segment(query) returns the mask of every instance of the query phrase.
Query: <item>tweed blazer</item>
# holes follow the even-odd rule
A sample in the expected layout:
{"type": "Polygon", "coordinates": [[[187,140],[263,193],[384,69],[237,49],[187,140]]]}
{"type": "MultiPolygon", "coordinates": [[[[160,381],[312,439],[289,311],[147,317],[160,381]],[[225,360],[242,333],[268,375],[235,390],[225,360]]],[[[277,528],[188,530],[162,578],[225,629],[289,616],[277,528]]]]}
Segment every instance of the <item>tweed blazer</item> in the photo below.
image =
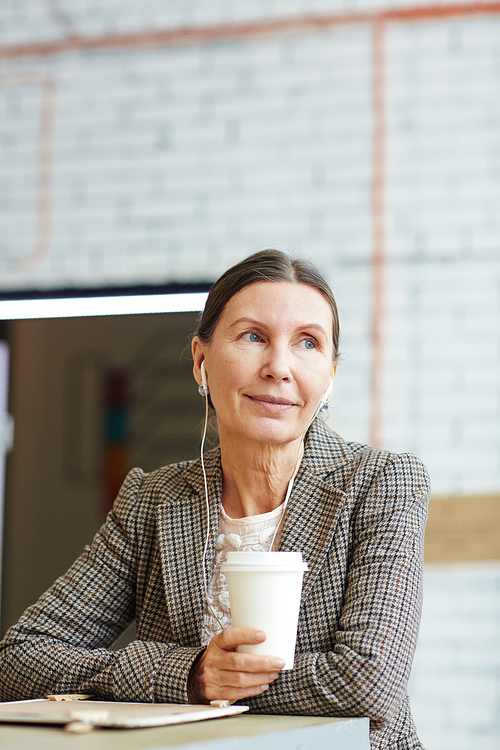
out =
{"type": "MultiPolygon", "coordinates": [[[[262,695],[244,701],[253,711],[267,713],[370,717],[371,747],[386,750],[420,748],[405,693],[420,622],[423,539],[429,489],[427,471],[413,454],[396,454],[353,443],[347,443],[317,419],[309,431],[303,458],[286,513],[280,544],[281,550],[300,550],[309,568],[304,580],[294,670],[283,672],[262,695]]],[[[12,700],[39,697],[51,692],[92,692],[105,699],[147,702],[187,702],[188,671],[202,650],[200,641],[204,602],[202,558],[207,518],[201,465],[198,460],[168,466],[146,475],[140,469],[131,470],[103,527],[75,563],[7,633],[0,647],[0,700],[12,700]],[[111,650],[111,645],[135,618],[138,637],[123,649],[111,650]]],[[[217,449],[206,456],[210,509],[211,537],[205,576],[210,579],[215,549],[222,484],[220,453],[217,449]]]]}

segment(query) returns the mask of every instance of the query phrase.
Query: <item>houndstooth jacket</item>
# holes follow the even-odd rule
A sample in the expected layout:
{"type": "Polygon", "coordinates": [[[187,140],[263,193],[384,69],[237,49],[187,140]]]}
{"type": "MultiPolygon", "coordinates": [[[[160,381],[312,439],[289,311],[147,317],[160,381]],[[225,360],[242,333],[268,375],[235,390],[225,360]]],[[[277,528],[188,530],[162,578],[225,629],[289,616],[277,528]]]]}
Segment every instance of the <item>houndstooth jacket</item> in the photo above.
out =
{"type": "MultiPolygon", "coordinates": [[[[245,701],[253,711],[267,713],[370,717],[371,747],[386,750],[420,748],[408,705],[406,687],[418,633],[421,603],[422,550],[429,486],[426,470],[414,455],[392,453],[344,441],[317,419],[309,431],[304,455],[287,511],[279,548],[301,551],[309,567],[304,581],[294,670],[283,672],[264,694],[245,701]]],[[[200,460],[168,466],[146,475],[139,469],[131,470],[103,527],[75,563],[8,632],[0,647],[0,700],[40,697],[50,692],[92,692],[105,699],[147,702],[187,702],[188,671],[199,653],[204,594],[201,565],[206,525],[206,509],[200,460]],[[114,651],[109,647],[135,618],[138,638],[122,649],[114,651]]],[[[211,537],[206,575],[210,579],[218,521],[222,481],[219,450],[206,454],[210,507],[211,537]]]]}

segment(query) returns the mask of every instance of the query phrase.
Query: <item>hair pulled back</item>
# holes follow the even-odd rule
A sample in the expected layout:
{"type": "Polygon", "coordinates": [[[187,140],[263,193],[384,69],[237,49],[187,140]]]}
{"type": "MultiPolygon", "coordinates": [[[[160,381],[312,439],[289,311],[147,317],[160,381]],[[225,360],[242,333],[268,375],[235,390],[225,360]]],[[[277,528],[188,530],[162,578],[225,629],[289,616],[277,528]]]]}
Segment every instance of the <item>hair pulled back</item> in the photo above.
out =
{"type": "Polygon", "coordinates": [[[292,259],[284,252],[273,249],[267,249],[251,255],[225,271],[213,285],[209,293],[195,333],[203,343],[209,344],[225,307],[229,300],[244,288],[254,283],[264,281],[298,283],[305,284],[318,290],[329,304],[332,312],[333,350],[334,362],[339,358],[339,320],[336,302],[330,287],[320,272],[310,261],[303,259],[292,259]]]}

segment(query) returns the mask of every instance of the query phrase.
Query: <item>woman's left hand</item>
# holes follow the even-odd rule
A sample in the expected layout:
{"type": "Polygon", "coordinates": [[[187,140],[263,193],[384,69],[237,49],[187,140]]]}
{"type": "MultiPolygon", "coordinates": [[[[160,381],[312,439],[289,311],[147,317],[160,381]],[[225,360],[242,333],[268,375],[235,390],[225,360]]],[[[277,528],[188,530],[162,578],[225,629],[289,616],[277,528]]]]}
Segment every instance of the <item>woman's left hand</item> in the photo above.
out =
{"type": "Polygon", "coordinates": [[[232,702],[261,694],[268,689],[270,683],[277,679],[280,670],[286,665],[280,657],[242,653],[235,651],[239,645],[263,643],[266,637],[264,632],[248,628],[231,627],[226,629],[212,639],[206,650],[192,668],[189,679],[188,696],[191,703],[208,703],[212,700],[227,700],[232,702]]]}

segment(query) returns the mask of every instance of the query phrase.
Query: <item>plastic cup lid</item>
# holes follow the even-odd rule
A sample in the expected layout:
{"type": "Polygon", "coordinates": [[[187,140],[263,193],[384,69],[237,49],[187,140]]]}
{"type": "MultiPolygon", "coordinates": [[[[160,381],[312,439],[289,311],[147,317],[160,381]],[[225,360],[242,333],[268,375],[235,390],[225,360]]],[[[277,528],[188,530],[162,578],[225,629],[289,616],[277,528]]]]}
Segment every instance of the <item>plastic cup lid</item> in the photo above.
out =
{"type": "Polygon", "coordinates": [[[243,552],[236,551],[227,553],[227,561],[221,565],[221,570],[224,572],[229,570],[234,571],[242,571],[246,570],[259,571],[269,570],[270,571],[283,571],[302,572],[308,570],[307,563],[303,562],[301,552],[285,552],[281,551],[265,552],[243,552]]]}

